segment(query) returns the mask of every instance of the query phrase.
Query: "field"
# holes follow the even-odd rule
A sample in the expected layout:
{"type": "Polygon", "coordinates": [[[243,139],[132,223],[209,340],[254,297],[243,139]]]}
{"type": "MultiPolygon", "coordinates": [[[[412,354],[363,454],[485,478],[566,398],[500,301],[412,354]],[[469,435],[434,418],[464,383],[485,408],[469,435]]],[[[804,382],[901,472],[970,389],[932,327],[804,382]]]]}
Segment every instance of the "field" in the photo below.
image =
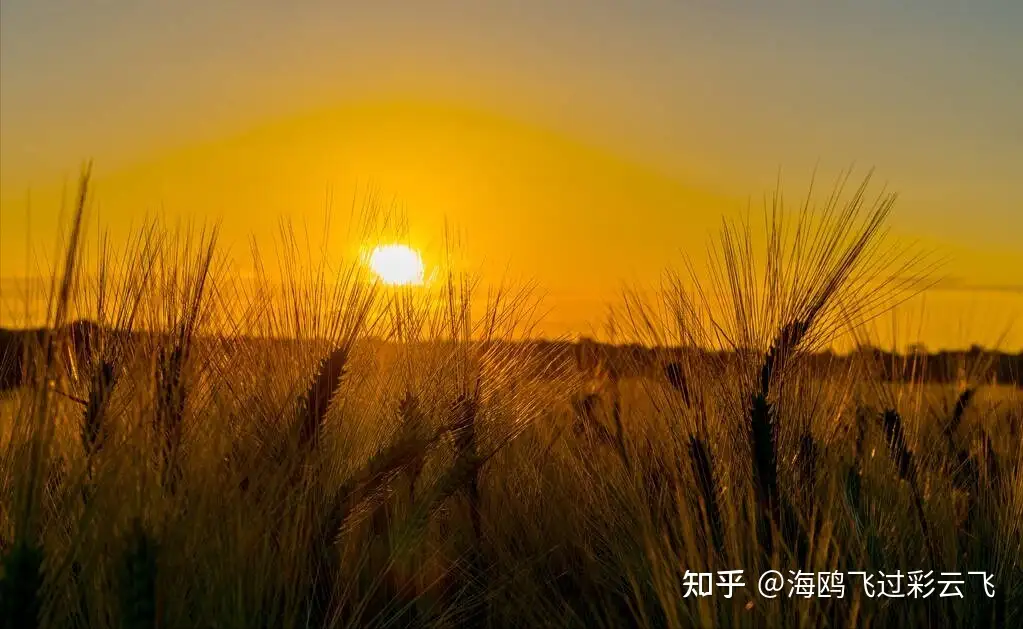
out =
{"type": "Polygon", "coordinates": [[[146,231],[119,257],[103,249],[97,272],[82,270],[84,183],[61,270],[55,274],[48,327],[37,334],[4,332],[5,389],[0,400],[0,540],[3,556],[0,613],[13,627],[754,627],[1019,626],[1023,618],[1023,392],[985,352],[963,353],[927,366],[928,356],[864,351],[841,355],[823,352],[839,334],[868,344],[857,326],[920,285],[912,273],[921,260],[885,249],[881,237],[890,202],[867,203],[861,191],[789,223],[771,213],[761,261],[751,228],[725,227],[713,281],[701,286],[673,274],[653,303],[628,294],[616,315],[619,329],[644,342],[642,356],[594,342],[542,343],[527,340],[535,305],[528,290],[482,290],[454,271],[430,288],[389,288],[376,285],[357,264],[332,269],[283,250],[277,266],[245,291],[219,270],[215,236],[146,231]],[[758,577],[768,571],[813,573],[810,597],[787,585],[776,599],[757,592],[758,577]],[[961,597],[941,595],[943,584],[962,572],[961,597]]]}

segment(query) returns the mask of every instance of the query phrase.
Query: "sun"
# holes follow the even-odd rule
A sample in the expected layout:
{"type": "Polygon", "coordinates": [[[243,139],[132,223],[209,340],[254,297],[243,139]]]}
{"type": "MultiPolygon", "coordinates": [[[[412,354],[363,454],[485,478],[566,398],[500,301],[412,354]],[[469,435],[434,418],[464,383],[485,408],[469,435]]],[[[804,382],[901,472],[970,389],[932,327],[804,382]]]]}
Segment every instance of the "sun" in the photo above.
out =
{"type": "Polygon", "coordinates": [[[369,256],[369,265],[371,269],[383,283],[396,286],[409,285],[422,285],[424,280],[424,266],[421,257],[418,252],[408,246],[397,244],[376,246],[369,256]]]}

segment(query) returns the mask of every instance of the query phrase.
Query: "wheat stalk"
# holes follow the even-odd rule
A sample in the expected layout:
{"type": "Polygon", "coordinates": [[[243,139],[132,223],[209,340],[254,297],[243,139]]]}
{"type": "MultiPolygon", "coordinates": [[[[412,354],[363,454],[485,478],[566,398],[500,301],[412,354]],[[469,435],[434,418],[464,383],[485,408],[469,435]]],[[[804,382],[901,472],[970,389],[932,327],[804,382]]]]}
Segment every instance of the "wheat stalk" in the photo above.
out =
{"type": "Polygon", "coordinates": [[[125,548],[121,560],[121,579],[119,591],[120,597],[122,626],[128,629],[151,629],[158,626],[159,616],[157,593],[157,559],[158,551],[155,541],[145,529],[140,519],[135,518],[125,541],[125,548]]]}
{"type": "Polygon", "coordinates": [[[43,558],[43,550],[37,546],[20,541],[6,552],[2,562],[3,572],[0,578],[0,616],[12,627],[31,629],[39,626],[43,592],[43,576],[42,572],[43,558]]]}

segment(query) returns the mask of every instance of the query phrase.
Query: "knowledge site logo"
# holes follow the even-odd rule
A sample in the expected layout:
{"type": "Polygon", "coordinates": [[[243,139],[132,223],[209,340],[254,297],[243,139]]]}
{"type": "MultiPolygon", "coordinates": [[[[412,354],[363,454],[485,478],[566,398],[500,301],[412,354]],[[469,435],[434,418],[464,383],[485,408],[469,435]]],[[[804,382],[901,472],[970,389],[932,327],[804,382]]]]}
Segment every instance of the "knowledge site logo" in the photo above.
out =
{"type": "MultiPolygon", "coordinates": [[[[782,596],[790,598],[844,598],[856,588],[869,598],[893,598],[924,599],[932,597],[943,598],[964,598],[969,593],[982,594],[990,599],[995,596],[994,575],[980,571],[958,572],[935,572],[930,570],[890,571],[808,572],[788,570],[786,574],[776,570],[767,570],[759,575],[756,584],[758,595],[772,599],[782,596]]],[[[747,587],[744,577],[744,570],[728,570],[713,572],[693,572],[686,569],[682,581],[684,598],[719,596],[731,599],[736,589],[747,587]]]]}

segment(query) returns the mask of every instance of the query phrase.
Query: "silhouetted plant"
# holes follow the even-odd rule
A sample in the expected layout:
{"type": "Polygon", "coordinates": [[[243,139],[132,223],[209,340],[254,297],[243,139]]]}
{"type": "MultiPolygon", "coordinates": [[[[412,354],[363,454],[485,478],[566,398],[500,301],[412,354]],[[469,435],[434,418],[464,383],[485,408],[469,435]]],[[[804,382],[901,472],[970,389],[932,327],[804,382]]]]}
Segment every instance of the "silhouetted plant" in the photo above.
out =
{"type": "Polygon", "coordinates": [[[121,620],[124,627],[132,629],[148,629],[160,626],[157,596],[157,560],[158,552],[156,542],[145,529],[141,521],[136,518],[125,540],[125,548],[121,560],[121,577],[119,589],[121,604],[121,620]]]}
{"type": "Polygon", "coordinates": [[[94,371],[88,397],[83,416],[82,437],[82,445],[87,454],[91,455],[102,448],[104,436],[104,418],[107,406],[116,378],[116,372],[113,363],[106,361],[101,361],[94,371]]]}
{"type": "Polygon", "coordinates": [[[691,406],[691,396],[687,380],[680,364],[676,362],[671,362],[665,368],[665,374],[671,386],[681,394],[683,401],[686,406],[691,406]]]}
{"type": "Polygon", "coordinates": [[[724,553],[724,526],[718,502],[718,493],[716,480],[714,475],[713,456],[706,440],[691,435],[689,445],[689,453],[694,475],[696,479],[701,503],[706,516],[706,523],[710,530],[710,536],[714,550],[722,557],[724,553]]]}
{"type": "Polygon", "coordinates": [[[888,447],[888,453],[896,468],[900,477],[908,483],[911,489],[913,500],[922,534],[926,543],[932,567],[938,568],[939,564],[939,556],[925,512],[922,492],[919,482],[917,467],[912,452],[908,446],[903,428],[901,415],[895,409],[886,409],[881,415],[882,423],[888,447]]]}
{"type": "Polygon", "coordinates": [[[316,374],[305,395],[299,430],[299,443],[303,450],[315,448],[320,441],[324,428],[327,412],[331,401],[337,393],[344,375],[349,355],[348,347],[336,349],[320,362],[316,374]]]}

